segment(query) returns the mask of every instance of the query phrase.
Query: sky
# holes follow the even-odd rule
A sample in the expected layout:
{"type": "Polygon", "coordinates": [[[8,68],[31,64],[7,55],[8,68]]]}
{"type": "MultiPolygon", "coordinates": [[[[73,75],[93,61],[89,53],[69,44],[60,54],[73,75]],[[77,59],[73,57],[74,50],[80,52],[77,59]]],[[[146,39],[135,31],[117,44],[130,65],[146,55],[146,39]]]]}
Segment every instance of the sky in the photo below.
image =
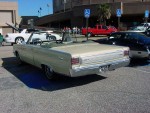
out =
{"type": "Polygon", "coordinates": [[[54,13],[53,12],[53,10],[52,6],[53,8],[52,0],[18,0],[18,12],[19,16],[44,16],[50,14],[54,13]],[[41,11],[40,9],[41,7],[41,11]]]}

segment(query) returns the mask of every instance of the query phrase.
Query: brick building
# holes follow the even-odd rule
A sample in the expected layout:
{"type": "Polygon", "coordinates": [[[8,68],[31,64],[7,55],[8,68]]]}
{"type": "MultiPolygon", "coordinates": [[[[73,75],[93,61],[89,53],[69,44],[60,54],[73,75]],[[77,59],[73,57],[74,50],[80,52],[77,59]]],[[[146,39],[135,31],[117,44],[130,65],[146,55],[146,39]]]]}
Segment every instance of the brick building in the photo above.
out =
{"type": "Polygon", "coordinates": [[[16,24],[18,20],[18,1],[16,0],[0,0],[0,33],[4,35],[9,32],[13,32],[13,29],[8,26],[7,26],[6,22],[8,23],[12,23],[16,24]]]}
{"type": "Polygon", "coordinates": [[[117,27],[118,25],[118,19],[116,15],[116,10],[118,9],[122,9],[123,13],[120,19],[121,22],[120,25],[123,29],[126,29],[131,26],[136,25],[144,21],[144,14],[145,10],[150,10],[150,0],[57,0],[53,0],[53,9],[54,13],[53,14],[41,17],[36,23],[38,25],[48,27],[54,27],[61,28],[65,26],[71,27],[75,26],[80,27],[84,27],[85,25],[86,20],[84,17],[84,9],[89,8],[91,11],[91,15],[89,19],[89,26],[93,26],[98,23],[97,18],[97,4],[106,3],[107,3],[110,5],[111,11],[112,16],[111,17],[108,21],[107,19],[107,25],[113,25],[117,27]]]}

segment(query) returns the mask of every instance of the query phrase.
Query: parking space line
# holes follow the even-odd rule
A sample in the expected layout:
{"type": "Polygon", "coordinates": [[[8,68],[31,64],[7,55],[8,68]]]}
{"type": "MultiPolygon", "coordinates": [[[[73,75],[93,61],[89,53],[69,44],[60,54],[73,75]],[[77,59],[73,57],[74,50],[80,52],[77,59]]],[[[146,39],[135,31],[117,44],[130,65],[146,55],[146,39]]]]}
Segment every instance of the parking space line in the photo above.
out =
{"type": "Polygon", "coordinates": [[[134,69],[134,70],[146,73],[150,74],[150,72],[139,69],[132,68],[134,69]]]}
{"type": "Polygon", "coordinates": [[[0,65],[4,64],[3,63],[2,59],[1,61],[0,59],[0,65]]]}

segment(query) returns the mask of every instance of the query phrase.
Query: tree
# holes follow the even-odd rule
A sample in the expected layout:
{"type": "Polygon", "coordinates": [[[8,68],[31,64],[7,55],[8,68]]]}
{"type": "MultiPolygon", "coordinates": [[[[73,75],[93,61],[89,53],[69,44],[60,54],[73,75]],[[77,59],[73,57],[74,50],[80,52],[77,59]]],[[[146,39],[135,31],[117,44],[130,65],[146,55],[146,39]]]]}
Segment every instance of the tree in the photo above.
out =
{"type": "Polygon", "coordinates": [[[105,3],[106,4],[100,4],[97,6],[98,18],[99,24],[102,24],[104,21],[105,26],[106,24],[106,19],[110,19],[111,15],[110,5],[109,7],[109,5],[105,3]]]}

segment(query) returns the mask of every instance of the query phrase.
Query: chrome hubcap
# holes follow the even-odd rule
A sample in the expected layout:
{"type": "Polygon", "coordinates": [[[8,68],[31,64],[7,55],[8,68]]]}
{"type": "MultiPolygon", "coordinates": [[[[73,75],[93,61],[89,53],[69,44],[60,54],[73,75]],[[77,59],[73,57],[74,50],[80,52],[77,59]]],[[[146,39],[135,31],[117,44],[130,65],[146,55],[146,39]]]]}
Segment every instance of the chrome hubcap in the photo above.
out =
{"type": "Polygon", "coordinates": [[[53,70],[47,66],[45,66],[45,73],[48,79],[51,79],[53,76],[53,70]]]}
{"type": "Polygon", "coordinates": [[[16,44],[22,44],[23,39],[19,38],[16,40],[16,44]]]}

